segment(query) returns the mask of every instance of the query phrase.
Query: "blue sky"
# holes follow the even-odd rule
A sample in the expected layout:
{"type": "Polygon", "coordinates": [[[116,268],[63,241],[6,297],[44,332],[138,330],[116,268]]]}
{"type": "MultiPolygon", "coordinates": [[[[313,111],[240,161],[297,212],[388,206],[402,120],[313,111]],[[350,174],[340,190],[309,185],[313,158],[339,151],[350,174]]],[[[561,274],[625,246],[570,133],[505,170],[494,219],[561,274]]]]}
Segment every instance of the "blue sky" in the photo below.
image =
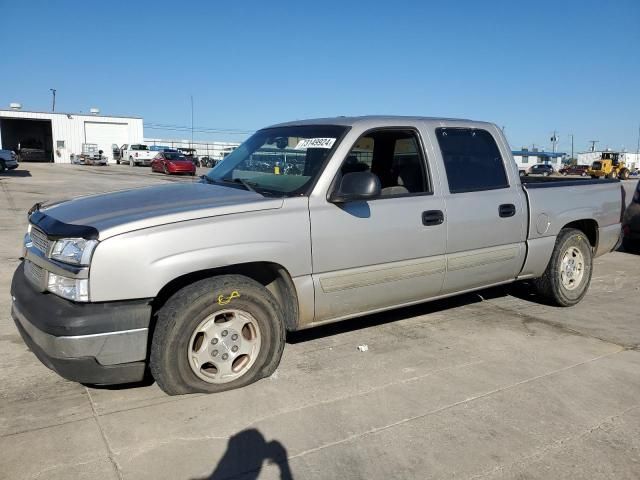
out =
{"type": "MultiPolygon", "coordinates": [[[[149,122],[190,126],[190,94],[195,98],[195,125],[247,132],[278,121],[321,116],[375,114],[447,116],[488,120],[504,127],[513,149],[528,145],[548,146],[552,130],[558,130],[561,150],[570,151],[569,133],[574,133],[576,150],[585,150],[589,139],[601,140],[599,145],[635,150],[640,122],[640,0],[588,1],[401,1],[296,1],[182,1],[30,1],[0,0],[0,72],[0,109],[17,100],[28,110],[49,110],[51,102],[50,88],[57,88],[57,111],[79,112],[97,106],[104,114],[137,115],[149,122]]],[[[195,132],[196,140],[241,139],[243,135],[195,132]]],[[[146,137],[187,138],[189,133],[145,129],[146,137]]]]}

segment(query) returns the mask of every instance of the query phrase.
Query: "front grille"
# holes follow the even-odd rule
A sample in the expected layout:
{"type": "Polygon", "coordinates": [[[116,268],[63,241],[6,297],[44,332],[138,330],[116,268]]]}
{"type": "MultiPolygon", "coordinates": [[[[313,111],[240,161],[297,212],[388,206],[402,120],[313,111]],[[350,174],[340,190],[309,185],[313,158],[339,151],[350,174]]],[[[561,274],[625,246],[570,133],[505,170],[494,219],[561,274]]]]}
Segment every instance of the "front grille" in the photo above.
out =
{"type": "Polygon", "coordinates": [[[25,260],[24,271],[27,278],[30,282],[40,290],[44,290],[45,287],[44,282],[45,284],[46,271],[41,267],[28,260],[25,260]]]}
{"type": "Polygon", "coordinates": [[[30,235],[32,242],[35,247],[46,255],[49,255],[50,242],[45,233],[40,230],[36,228],[32,227],[31,233],[30,235]]]}

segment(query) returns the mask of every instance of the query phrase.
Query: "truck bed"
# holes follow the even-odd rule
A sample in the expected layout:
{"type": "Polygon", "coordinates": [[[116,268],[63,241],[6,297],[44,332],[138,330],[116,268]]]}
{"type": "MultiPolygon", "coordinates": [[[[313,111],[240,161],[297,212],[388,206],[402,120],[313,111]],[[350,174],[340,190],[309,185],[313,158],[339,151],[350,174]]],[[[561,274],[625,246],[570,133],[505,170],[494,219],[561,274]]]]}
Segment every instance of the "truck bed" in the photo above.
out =
{"type": "Polygon", "coordinates": [[[560,177],[549,177],[539,176],[535,177],[526,176],[520,177],[522,185],[527,189],[540,188],[567,187],[572,187],[586,185],[613,183],[620,183],[620,180],[616,179],[603,179],[560,177]]]}

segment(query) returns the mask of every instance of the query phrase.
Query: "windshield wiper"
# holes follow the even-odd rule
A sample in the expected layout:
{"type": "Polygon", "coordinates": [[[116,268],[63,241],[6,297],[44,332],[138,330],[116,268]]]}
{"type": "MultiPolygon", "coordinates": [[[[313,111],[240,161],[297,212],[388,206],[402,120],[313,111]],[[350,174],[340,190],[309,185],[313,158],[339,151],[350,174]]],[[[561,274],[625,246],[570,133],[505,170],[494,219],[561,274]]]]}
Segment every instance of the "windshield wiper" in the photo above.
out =
{"type": "Polygon", "coordinates": [[[240,178],[233,178],[235,179],[227,178],[222,178],[217,180],[227,183],[233,183],[240,184],[246,188],[247,190],[252,192],[257,193],[254,187],[254,186],[258,184],[254,182],[248,182],[247,180],[240,178]]]}

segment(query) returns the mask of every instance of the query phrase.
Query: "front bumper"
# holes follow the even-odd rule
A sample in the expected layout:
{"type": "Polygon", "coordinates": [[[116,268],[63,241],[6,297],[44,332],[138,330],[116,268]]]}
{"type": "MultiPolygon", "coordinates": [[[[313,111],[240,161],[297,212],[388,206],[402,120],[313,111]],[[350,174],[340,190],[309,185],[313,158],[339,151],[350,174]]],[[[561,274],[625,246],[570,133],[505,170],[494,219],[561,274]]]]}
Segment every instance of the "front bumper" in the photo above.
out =
{"type": "Polygon", "coordinates": [[[80,304],[68,301],[51,294],[36,291],[27,280],[21,263],[15,273],[11,285],[12,305],[12,316],[24,341],[43,364],[65,378],[83,383],[100,384],[128,383],[142,380],[145,375],[151,306],[149,299],[130,301],[80,304]]]}

